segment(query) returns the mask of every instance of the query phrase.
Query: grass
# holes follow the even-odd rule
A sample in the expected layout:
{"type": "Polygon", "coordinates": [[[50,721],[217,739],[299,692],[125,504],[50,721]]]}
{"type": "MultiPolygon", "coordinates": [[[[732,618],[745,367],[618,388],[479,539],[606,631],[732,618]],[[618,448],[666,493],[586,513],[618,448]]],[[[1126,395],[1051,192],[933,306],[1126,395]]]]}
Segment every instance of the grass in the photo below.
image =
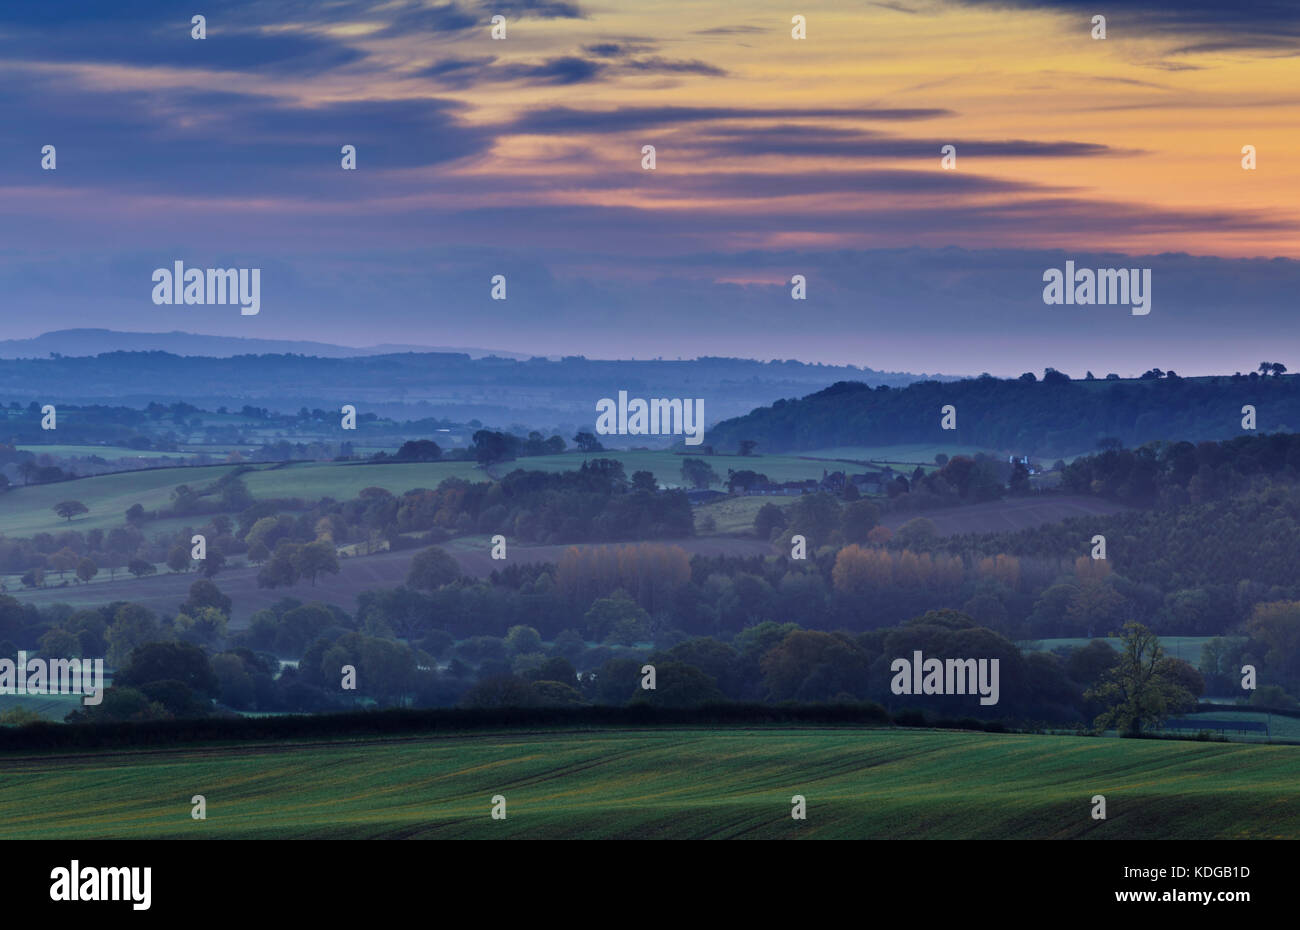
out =
{"type": "MultiPolygon", "coordinates": [[[[1203,644],[1216,637],[1210,636],[1160,636],[1159,642],[1166,655],[1185,660],[1195,666],[1199,666],[1203,644]]],[[[1053,638],[1030,641],[1042,651],[1049,651],[1061,647],[1077,647],[1086,646],[1092,639],[1085,637],[1053,638]]],[[[1118,637],[1099,637],[1094,638],[1102,639],[1118,651],[1122,649],[1122,639],[1118,637]]]]}
{"type": "Polygon", "coordinates": [[[5,493],[0,504],[3,508],[3,533],[12,537],[30,536],[38,533],[74,529],[83,531],[96,528],[107,529],[124,525],[126,509],[138,502],[148,511],[170,504],[171,490],[178,485],[203,486],[224,474],[234,466],[223,465],[191,468],[163,469],[124,472],[56,483],[16,487],[5,493]],[[68,522],[51,510],[58,503],[66,500],[80,500],[89,508],[91,512],[68,522]]]}
{"type": "Polygon", "coordinates": [[[1300,747],[895,730],[773,728],[473,734],[405,740],[208,747],[173,750],[0,758],[0,838],[194,838],[1015,838],[1175,839],[1300,837],[1300,747]],[[1091,820],[1091,797],[1106,795],[1108,820],[1091,820]],[[207,821],[189,818],[194,793],[207,799],[207,821]],[[791,797],[807,798],[807,820],[791,819],[791,797]],[[490,818],[491,798],[505,795],[507,819],[490,818]]]}
{"type": "Polygon", "coordinates": [[[132,458],[151,459],[168,457],[175,458],[183,458],[196,453],[188,452],[169,452],[150,450],[137,450],[124,447],[92,445],[24,444],[16,447],[21,451],[27,451],[39,456],[43,454],[59,457],[81,457],[98,456],[106,460],[113,460],[123,458],[132,458]]]}
{"type": "Polygon", "coordinates": [[[54,722],[62,722],[67,714],[84,706],[84,696],[79,694],[21,695],[0,695],[0,713],[20,707],[36,713],[46,720],[54,722]]]}
{"type": "Polygon", "coordinates": [[[833,463],[790,455],[757,455],[746,457],[735,455],[706,456],[688,452],[685,456],[665,451],[608,451],[596,453],[564,453],[559,455],[522,459],[517,462],[496,466],[497,473],[503,475],[516,468],[554,472],[577,470],[586,461],[599,458],[615,459],[621,462],[628,477],[637,471],[650,471],[661,487],[685,487],[680,471],[684,458],[701,458],[712,466],[721,481],[725,482],[728,470],[752,470],[766,475],[775,482],[813,478],[820,479],[824,471],[834,471],[838,469],[833,463]]]}
{"type": "MultiPolygon", "coordinates": [[[[182,484],[201,489],[236,466],[218,465],[214,466],[141,470],[96,476],[66,482],[14,487],[0,498],[4,518],[0,529],[5,535],[17,537],[64,530],[108,529],[124,525],[126,509],[137,502],[150,512],[170,505],[173,488],[182,484]],[[91,511],[68,522],[52,511],[55,504],[69,499],[82,501],[91,511]]],[[[241,477],[255,498],[302,497],[312,502],[326,495],[341,500],[353,498],[364,488],[378,485],[397,495],[417,487],[435,488],[444,478],[454,476],[476,481],[488,480],[483,472],[468,462],[349,465],[324,462],[303,462],[280,467],[257,465],[256,470],[241,477]]],[[[142,528],[147,535],[205,522],[210,515],[195,515],[148,522],[142,528]]]]}
{"type": "Polygon", "coordinates": [[[373,486],[380,487],[398,495],[416,488],[436,488],[439,483],[450,476],[476,482],[490,480],[473,462],[393,463],[370,465],[355,465],[321,462],[302,462],[271,469],[263,468],[242,477],[246,485],[255,498],[299,497],[312,501],[327,496],[340,501],[355,498],[362,489],[373,486]]]}
{"type": "MultiPolygon", "coordinates": [[[[14,487],[2,496],[4,520],[0,532],[15,538],[62,530],[109,529],[123,525],[125,510],[138,502],[149,512],[170,505],[172,490],[179,484],[203,487],[235,467],[228,464],[198,467],[154,469],[116,473],[51,484],[14,487]],[[68,522],[53,512],[54,504],[70,499],[82,501],[91,511],[68,522]]],[[[326,496],[341,500],[353,498],[364,488],[377,485],[397,495],[417,487],[435,488],[443,479],[454,476],[472,481],[488,480],[486,473],[472,462],[392,463],[369,465],[323,462],[301,462],[277,467],[258,464],[241,478],[255,498],[300,497],[312,501],[326,496]]],[[[494,473],[502,476],[517,468],[555,472],[574,470],[592,458],[614,458],[623,463],[627,475],[643,470],[652,472],[662,487],[680,487],[682,457],[666,451],[636,451],[632,452],[573,453],[524,459],[495,466],[494,473]]],[[[723,481],[728,469],[757,471],[778,482],[822,477],[823,471],[842,469],[844,465],[806,457],[718,455],[706,458],[723,481]]],[[[177,518],[176,527],[206,520],[206,515],[177,518]]],[[[146,534],[172,528],[151,522],[144,527],[146,534]]],[[[925,447],[877,447],[876,453],[925,447]]],[[[107,447],[83,447],[102,455],[107,447]]]]}
{"type": "Polygon", "coordinates": [[[711,533],[732,535],[744,532],[752,532],[755,518],[758,512],[764,504],[770,503],[784,510],[790,506],[796,498],[772,496],[754,496],[750,497],[732,497],[694,508],[696,532],[706,536],[700,528],[702,517],[711,516],[715,522],[715,528],[711,533]]]}
{"type": "MultiPolygon", "coordinates": [[[[1258,742],[1287,740],[1300,743],[1300,718],[1296,718],[1262,712],[1228,711],[1219,711],[1208,709],[1196,714],[1184,714],[1179,717],[1194,720],[1199,717],[1211,720],[1234,722],[1254,722],[1265,723],[1268,727],[1268,733],[1239,733],[1229,727],[1223,735],[1234,742],[1258,742]]],[[[1161,731],[1172,733],[1177,732],[1184,736],[1190,735],[1191,731],[1161,731]]],[[[1220,735],[1217,728],[1207,727],[1216,736],[1220,735]]]]}
{"type": "Polygon", "coordinates": [[[801,453],[810,457],[832,459],[851,459],[857,461],[875,460],[880,462],[917,464],[935,466],[935,455],[942,453],[952,457],[958,455],[973,456],[981,451],[991,455],[1000,455],[982,447],[958,445],[900,444],[900,445],[830,447],[801,453]]]}

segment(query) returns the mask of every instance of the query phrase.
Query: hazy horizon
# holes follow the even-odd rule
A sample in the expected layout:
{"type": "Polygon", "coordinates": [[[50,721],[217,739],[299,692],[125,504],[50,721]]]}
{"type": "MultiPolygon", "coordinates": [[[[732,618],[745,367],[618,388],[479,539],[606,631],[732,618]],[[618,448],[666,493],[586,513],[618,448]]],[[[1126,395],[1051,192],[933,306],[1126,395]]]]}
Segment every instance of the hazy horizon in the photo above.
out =
{"type": "Polygon", "coordinates": [[[1191,374],[1251,369],[1293,347],[1293,297],[1300,289],[1298,128],[1294,15],[1271,4],[1211,9],[1144,0],[1113,12],[1104,41],[1092,38],[1092,8],[1074,0],[931,0],[863,6],[837,0],[807,12],[807,39],[791,37],[791,11],[781,2],[662,4],[643,9],[536,0],[508,3],[351,0],[318,8],[267,0],[234,0],[207,9],[205,39],[192,39],[190,13],[153,0],[106,13],[94,2],[0,9],[3,114],[11,135],[0,151],[8,221],[0,233],[0,280],[9,301],[0,339],[83,326],[372,345],[377,343],[481,346],[536,356],[781,358],[909,371],[1012,375],[1028,370],[1137,374],[1154,366],[1191,374]],[[1046,306],[1043,274],[1072,260],[1079,268],[1151,269],[1150,313],[1133,316],[1127,306],[1046,306]],[[258,269],[260,308],[154,304],[151,274],[181,261],[188,268],[258,269]],[[489,33],[499,5],[509,27],[503,41],[489,33]],[[491,299],[495,276],[508,280],[507,300],[491,299]],[[793,276],[804,276],[806,300],[791,300],[793,276]],[[43,147],[53,145],[58,167],[42,170],[43,147]],[[344,170],[343,146],[355,146],[356,170],[344,170]],[[643,168],[643,146],[656,146],[655,169],[643,168]],[[1243,169],[1243,147],[1257,152],[1257,165],[1243,169]]]}

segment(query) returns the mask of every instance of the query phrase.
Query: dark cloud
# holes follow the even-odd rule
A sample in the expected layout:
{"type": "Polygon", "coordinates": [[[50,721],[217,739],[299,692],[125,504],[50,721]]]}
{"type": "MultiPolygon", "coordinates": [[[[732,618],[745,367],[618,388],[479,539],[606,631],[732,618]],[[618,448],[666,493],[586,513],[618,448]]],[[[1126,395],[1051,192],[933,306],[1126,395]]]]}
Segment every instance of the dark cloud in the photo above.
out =
{"type": "Polygon", "coordinates": [[[727,73],[721,68],[696,60],[675,60],[658,57],[640,58],[625,57],[626,46],[588,46],[608,52],[602,55],[592,51],[592,57],[562,56],[535,63],[500,60],[492,56],[443,60],[420,71],[418,76],[431,78],[446,88],[463,89],[481,84],[511,82],[528,82],[559,85],[582,83],[611,78],[623,74],[657,73],[664,74],[693,74],[709,76],[723,76],[727,73]]]}
{"type": "Polygon", "coordinates": [[[628,54],[628,46],[617,43],[607,42],[587,45],[583,48],[587,53],[596,57],[607,58],[613,58],[628,54]]]}
{"type": "Polygon", "coordinates": [[[1253,36],[1236,39],[1206,41],[1177,47],[1169,50],[1166,54],[1177,55],[1214,54],[1249,51],[1262,52],[1271,50],[1279,53],[1279,57],[1288,57],[1300,53],[1300,45],[1295,37],[1287,39],[1262,36],[1253,36]]]}
{"type": "Polygon", "coordinates": [[[477,11],[472,11],[465,6],[455,2],[445,3],[434,6],[409,1],[395,6],[361,2],[328,11],[330,16],[341,18],[350,15],[360,18],[387,20],[388,26],[378,34],[382,36],[406,35],[413,32],[431,34],[460,33],[477,28],[487,29],[491,18],[477,11]]]}
{"type": "Polygon", "coordinates": [[[1300,17],[1294,0],[1130,0],[1109,10],[1099,8],[1095,0],[948,0],[955,5],[1008,10],[1029,9],[1052,11],[1078,18],[1078,29],[1085,34],[1090,30],[1091,16],[1101,13],[1107,15],[1108,38],[1130,38],[1141,40],[1159,38],[1175,40],[1180,37],[1203,36],[1205,41],[1180,45],[1179,51],[1185,53],[1219,51],[1264,51],[1300,47],[1300,17]]]}
{"type": "Polygon", "coordinates": [[[24,95],[0,95],[0,121],[9,127],[10,144],[0,147],[0,172],[11,177],[31,177],[41,145],[56,144],[60,170],[46,175],[36,170],[35,179],[57,188],[108,187],[115,190],[171,194],[199,198],[235,194],[275,194],[287,197],[346,198],[372,193],[386,170],[441,164],[484,153],[493,144],[490,132],[462,124],[463,103],[436,99],[337,102],[307,109],[269,97],[218,91],[97,91],[56,81],[32,85],[24,95]],[[339,166],[341,145],[355,144],[364,171],[344,173],[339,166]]]}
{"type": "Polygon", "coordinates": [[[565,107],[553,107],[526,112],[507,127],[514,131],[532,133],[642,130],[650,127],[677,126],[693,123],[735,120],[754,120],[814,118],[850,119],[893,122],[921,120],[953,115],[951,110],[936,108],[766,108],[661,106],[657,107],[623,107],[616,110],[581,110],[565,107]]]}
{"type": "Polygon", "coordinates": [[[632,71],[667,73],[685,73],[712,76],[723,76],[728,73],[723,69],[698,60],[676,60],[659,57],[652,57],[639,59],[629,59],[622,65],[626,69],[632,71]]]}
{"type": "Polygon", "coordinates": [[[515,63],[497,66],[491,69],[491,74],[502,80],[522,80],[558,84],[571,84],[594,80],[606,67],[600,63],[574,56],[564,56],[547,60],[537,64],[519,64],[515,63]]]}
{"type": "Polygon", "coordinates": [[[731,157],[736,156],[784,155],[794,157],[836,157],[939,158],[942,146],[953,143],[959,157],[1042,158],[1083,157],[1139,154],[1131,150],[1118,150],[1102,144],[1072,141],[994,140],[963,140],[957,137],[922,139],[893,137],[867,131],[793,124],[781,126],[754,128],[720,127],[710,129],[684,143],[714,155],[731,157]]]}
{"type": "Polygon", "coordinates": [[[759,27],[743,25],[736,26],[716,27],[694,31],[693,34],[698,35],[718,36],[743,35],[761,33],[767,31],[759,27]]]}
{"type": "Polygon", "coordinates": [[[538,62],[503,62],[497,58],[489,56],[472,59],[455,59],[439,62],[419,72],[417,76],[433,78],[442,85],[451,88],[465,88],[481,84],[522,81],[544,84],[564,85],[594,81],[609,69],[603,62],[572,56],[562,56],[538,62]]]}
{"type": "Polygon", "coordinates": [[[638,175],[643,182],[639,187],[652,187],[671,195],[678,192],[689,192],[715,197],[766,198],[824,194],[850,195],[855,193],[978,194],[1046,190],[1030,183],[982,176],[966,172],[939,171],[936,158],[936,169],[928,171],[896,170],[794,172],[783,174],[741,172],[677,175],[648,178],[638,175]]]}
{"type": "Polygon", "coordinates": [[[284,5],[237,0],[203,6],[208,37],[201,41],[191,38],[191,10],[178,8],[172,0],[136,0],[130,3],[105,3],[94,0],[73,0],[57,3],[14,3],[0,5],[0,58],[8,61],[118,63],[141,67],[166,67],[304,74],[316,74],[358,62],[366,56],[338,39],[311,33],[263,32],[260,27],[275,24],[284,5]]]}
{"type": "Polygon", "coordinates": [[[482,0],[480,7],[485,10],[510,16],[526,15],[541,18],[585,18],[585,14],[577,4],[552,0],[482,0]]]}

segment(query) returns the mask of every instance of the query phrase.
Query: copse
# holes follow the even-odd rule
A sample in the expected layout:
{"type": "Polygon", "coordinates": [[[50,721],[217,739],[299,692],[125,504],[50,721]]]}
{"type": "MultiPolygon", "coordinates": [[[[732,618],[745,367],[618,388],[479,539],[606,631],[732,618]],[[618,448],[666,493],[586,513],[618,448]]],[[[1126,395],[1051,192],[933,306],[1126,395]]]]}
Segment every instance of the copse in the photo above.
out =
{"type": "Polygon", "coordinates": [[[413,557],[406,582],[409,587],[427,591],[433,591],[460,578],[462,574],[459,565],[452,556],[440,547],[434,546],[423,550],[413,557]]]}

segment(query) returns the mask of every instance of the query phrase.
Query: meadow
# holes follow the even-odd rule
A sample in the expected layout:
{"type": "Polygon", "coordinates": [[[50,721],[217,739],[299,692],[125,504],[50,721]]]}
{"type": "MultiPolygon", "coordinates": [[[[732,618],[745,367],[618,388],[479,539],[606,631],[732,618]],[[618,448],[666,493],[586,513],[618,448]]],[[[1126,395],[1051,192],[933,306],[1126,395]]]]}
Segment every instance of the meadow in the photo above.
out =
{"type": "Polygon", "coordinates": [[[181,458],[194,453],[186,452],[167,452],[151,450],[136,450],[121,446],[111,446],[87,444],[81,445],[49,444],[20,444],[16,448],[21,451],[30,452],[38,456],[47,455],[58,457],[86,457],[97,456],[108,461],[125,458],[155,459],[160,458],[181,458]]]}
{"type": "Polygon", "coordinates": [[[669,488],[686,487],[680,472],[684,458],[701,458],[711,465],[721,482],[725,482],[728,470],[751,470],[765,475],[774,482],[813,479],[820,480],[824,472],[842,470],[846,464],[805,456],[756,454],[751,456],[719,454],[708,456],[692,451],[680,455],[667,451],[606,451],[594,453],[572,452],[526,459],[493,467],[502,476],[517,467],[550,472],[572,471],[580,468],[584,461],[598,458],[615,459],[622,463],[628,478],[636,471],[651,471],[660,486],[669,488]]]}
{"type": "MultiPolygon", "coordinates": [[[[257,584],[258,567],[241,564],[224,569],[215,579],[221,591],[232,598],[231,629],[242,629],[256,610],[267,608],[284,597],[337,604],[350,612],[356,608],[356,596],[364,590],[404,585],[415,550],[400,550],[340,559],[340,573],[322,575],[314,586],[303,579],[291,587],[264,588],[257,584]]],[[[37,589],[23,588],[14,575],[0,576],[11,596],[43,608],[61,602],[78,609],[92,607],[116,600],[132,601],[165,615],[174,615],[199,575],[193,572],[174,573],[162,565],[156,575],[136,578],[121,570],[112,581],[104,570],[89,583],[77,583],[69,572],[67,585],[60,585],[56,572],[51,574],[47,587],[37,589]]],[[[444,545],[466,575],[482,578],[501,568],[502,562],[491,560],[490,536],[460,537],[444,545]]],[[[661,541],[682,548],[689,554],[768,555],[772,551],[767,543],[754,539],[718,537],[661,541]]],[[[569,545],[515,545],[508,549],[511,559],[520,563],[559,561],[569,545]]]]}
{"type": "Polygon", "coordinates": [[[972,457],[981,452],[997,457],[1002,453],[976,446],[953,444],[899,444],[889,445],[838,446],[811,450],[800,454],[813,458],[840,459],[862,462],[871,461],[880,463],[916,465],[935,467],[935,457],[940,454],[950,456],[964,455],[972,457]]]}
{"type": "MultiPolygon", "coordinates": [[[[124,524],[126,509],[138,502],[147,512],[170,506],[172,490],[182,484],[201,489],[237,466],[229,465],[211,466],[167,468],[115,473],[56,483],[14,487],[0,498],[0,532],[14,537],[70,529],[110,529],[124,524]],[[67,522],[52,510],[59,501],[82,500],[90,512],[67,522]]],[[[361,489],[377,485],[397,495],[417,487],[435,488],[443,479],[454,476],[473,481],[489,480],[473,462],[350,464],[323,462],[301,462],[284,465],[257,465],[241,478],[255,498],[300,497],[313,502],[325,495],[340,500],[355,498],[361,489]]],[[[149,522],[144,531],[154,533],[204,521],[207,517],[177,517],[175,527],[164,521],[149,522]]]]}
{"type": "Polygon", "coordinates": [[[483,733],[355,742],[246,744],[162,750],[0,757],[0,838],[76,837],[83,838],[714,838],[929,839],[948,838],[1105,839],[1300,838],[1300,747],[888,729],[770,728],[483,733]],[[191,820],[191,797],[206,797],[207,820],[191,820]],[[1107,820],[1091,819],[1091,797],[1106,796],[1107,820]],[[807,820],[791,819],[791,797],[806,797],[807,820]],[[489,816],[494,795],[506,797],[506,820],[489,816]]]}
{"type": "MultiPolygon", "coordinates": [[[[1209,636],[1159,636],[1159,642],[1165,654],[1188,662],[1195,666],[1199,666],[1202,646],[1215,637],[1209,636]]],[[[1049,638],[1019,644],[1024,648],[1031,647],[1044,651],[1051,651],[1058,648],[1086,646],[1091,640],[1086,637],[1073,637],[1071,638],[1049,638]]],[[[1119,636],[1108,637],[1098,636],[1118,651],[1122,648],[1122,640],[1119,636]]]]}
{"type": "Polygon", "coordinates": [[[148,511],[170,504],[170,492],[178,485],[202,486],[215,480],[234,466],[223,465],[187,468],[168,468],[123,472],[47,484],[13,487],[0,498],[0,531],[9,536],[26,536],[72,528],[83,531],[98,528],[107,530],[124,524],[126,509],[138,502],[148,511]],[[64,500],[81,500],[90,510],[69,523],[51,509],[64,500]]]}

